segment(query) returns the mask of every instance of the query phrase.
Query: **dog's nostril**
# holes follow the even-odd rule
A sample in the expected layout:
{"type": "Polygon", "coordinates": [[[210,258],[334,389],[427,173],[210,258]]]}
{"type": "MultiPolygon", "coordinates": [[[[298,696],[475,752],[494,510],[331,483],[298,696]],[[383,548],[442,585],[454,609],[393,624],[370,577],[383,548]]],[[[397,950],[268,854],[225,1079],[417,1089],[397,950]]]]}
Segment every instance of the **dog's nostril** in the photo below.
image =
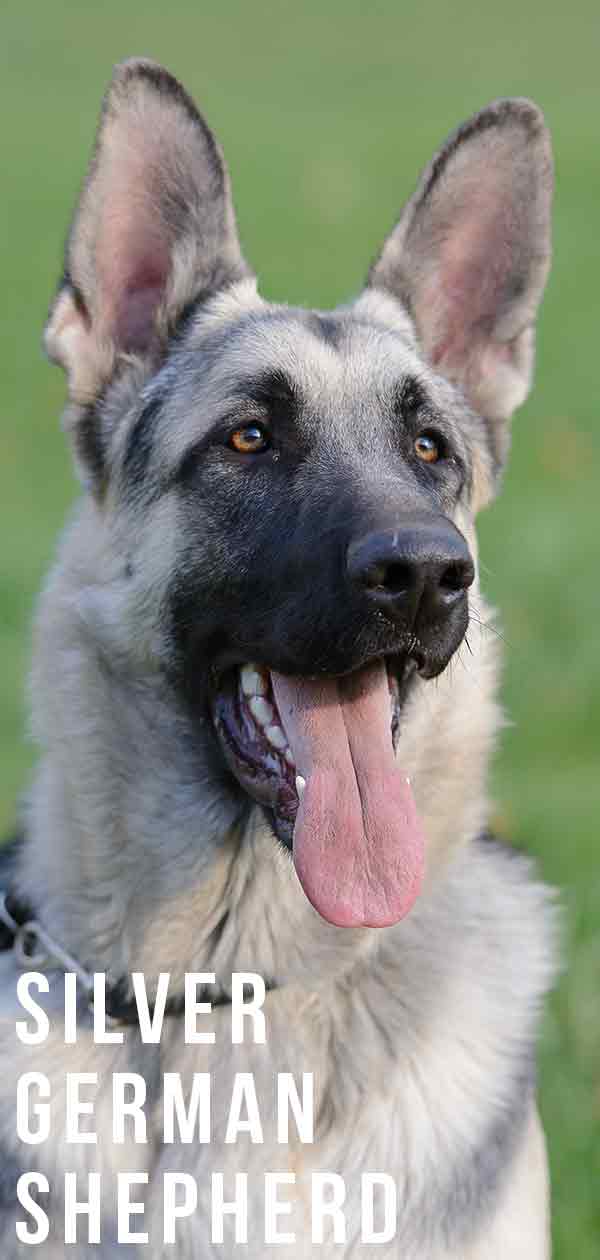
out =
{"type": "Polygon", "coordinates": [[[444,592],[449,593],[457,593],[466,590],[471,584],[474,578],[474,570],[471,562],[461,561],[449,563],[443,571],[439,580],[440,589],[444,592]]]}
{"type": "Polygon", "coordinates": [[[394,562],[386,565],[384,580],[382,584],[386,590],[393,594],[398,594],[411,588],[414,583],[414,573],[410,565],[398,562],[394,562]]]}
{"type": "Polygon", "coordinates": [[[346,560],[348,577],[369,599],[372,604],[399,618],[413,618],[419,608],[424,616],[448,613],[453,605],[459,602],[474,578],[474,566],[465,540],[450,523],[418,519],[405,528],[371,533],[352,541],[348,548],[346,560]]]}
{"type": "Polygon", "coordinates": [[[407,591],[414,584],[414,575],[409,564],[398,562],[384,563],[374,564],[369,567],[365,575],[365,584],[368,589],[382,591],[394,595],[407,591]]]}
{"type": "Polygon", "coordinates": [[[448,565],[441,575],[439,583],[441,590],[452,593],[464,589],[464,585],[461,566],[454,563],[448,565]]]}

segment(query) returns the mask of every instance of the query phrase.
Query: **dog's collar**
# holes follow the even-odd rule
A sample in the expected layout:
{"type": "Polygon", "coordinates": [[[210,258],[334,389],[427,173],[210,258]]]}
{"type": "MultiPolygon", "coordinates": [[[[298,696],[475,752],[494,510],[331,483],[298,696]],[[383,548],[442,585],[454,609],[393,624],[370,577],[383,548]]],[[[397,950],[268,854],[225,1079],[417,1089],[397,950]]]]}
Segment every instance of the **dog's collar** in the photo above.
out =
{"type": "MultiPolygon", "coordinates": [[[[85,968],[49,934],[36,918],[32,907],[11,893],[0,889],[0,952],[13,951],[18,968],[30,970],[55,970],[75,973],[83,987],[89,1006],[93,1008],[94,984],[93,974],[85,968]]],[[[105,984],[105,1010],[107,1018],[114,1024],[138,1025],[138,1011],[127,980],[124,976],[116,982],[105,984]]],[[[183,996],[176,995],[167,999],[164,1010],[165,1016],[180,1016],[184,1009],[183,996]]],[[[222,993],[211,996],[211,1005],[215,1007],[231,1004],[229,995],[222,993]]],[[[154,1012],[154,1003],[149,1003],[149,1012],[152,1019],[154,1012]]]]}

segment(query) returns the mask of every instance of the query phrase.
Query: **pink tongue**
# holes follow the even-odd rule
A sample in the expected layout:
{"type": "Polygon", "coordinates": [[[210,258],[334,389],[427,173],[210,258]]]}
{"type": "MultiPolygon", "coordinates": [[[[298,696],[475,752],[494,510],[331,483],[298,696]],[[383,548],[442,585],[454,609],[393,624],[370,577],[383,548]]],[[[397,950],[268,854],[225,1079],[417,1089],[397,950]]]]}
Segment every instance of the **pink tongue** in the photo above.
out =
{"type": "Polygon", "coordinates": [[[395,923],[409,911],[419,891],[424,867],[424,840],[411,789],[394,758],[390,725],[390,698],[385,664],[379,662],[346,679],[311,681],[272,673],[272,682],[279,713],[290,744],[298,774],[305,778],[307,785],[302,796],[294,830],[293,855],[296,871],[307,897],[324,919],[338,926],[387,926],[395,923]]]}

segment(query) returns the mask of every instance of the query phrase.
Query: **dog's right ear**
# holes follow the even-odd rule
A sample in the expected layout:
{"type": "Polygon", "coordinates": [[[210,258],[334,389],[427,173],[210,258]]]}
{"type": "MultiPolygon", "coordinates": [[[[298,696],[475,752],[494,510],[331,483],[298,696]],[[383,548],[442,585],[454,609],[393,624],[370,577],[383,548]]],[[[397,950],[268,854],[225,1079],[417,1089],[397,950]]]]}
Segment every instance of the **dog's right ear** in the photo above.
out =
{"type": "Polygon", "coordinates": [[[67,242],[65,274],[48,320],[45,342],[49,356],[67,370],[71,402],[89,409],[126,357],[141,356],[159,362],[170,332],[189,302],[212,294],[249,274],[239,246],[227,169],[215,138],[182,86],[163,68],[147,60],[132,59],[117,66],[103,104],[95,149],[67,242]]]}
{"type": "Polygon", "coordinates": [[[527,395],[531,381],[534,352],[534,325],[549,268],[551,249],[552,158],[550,138],[541,110],[529,100],[509,98],[493,102],[458,128],[435,155],[370,272],[369,284],[398,297],[413,317],[425,358],[441,373],[460,386],[472,406],[488,420],[495,464],[502,465],[508,444],[508,420],[527,395]]]}

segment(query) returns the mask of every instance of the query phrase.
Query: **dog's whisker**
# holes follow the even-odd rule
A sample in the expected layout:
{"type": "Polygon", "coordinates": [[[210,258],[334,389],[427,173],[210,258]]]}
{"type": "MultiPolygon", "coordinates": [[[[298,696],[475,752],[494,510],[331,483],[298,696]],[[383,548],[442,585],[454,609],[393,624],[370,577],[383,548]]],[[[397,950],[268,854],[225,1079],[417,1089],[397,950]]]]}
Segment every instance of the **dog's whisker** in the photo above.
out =
{"type": "Polygon", "coordinates": [[[473,604],[469,604],[469,622],[474,622],[481,630],[485,630],[494,635],[506,645],[510,647],[510,644],[502,632],[498,629],[496,625],[489,621],[483,620],[480,614],[473,604]]]}

